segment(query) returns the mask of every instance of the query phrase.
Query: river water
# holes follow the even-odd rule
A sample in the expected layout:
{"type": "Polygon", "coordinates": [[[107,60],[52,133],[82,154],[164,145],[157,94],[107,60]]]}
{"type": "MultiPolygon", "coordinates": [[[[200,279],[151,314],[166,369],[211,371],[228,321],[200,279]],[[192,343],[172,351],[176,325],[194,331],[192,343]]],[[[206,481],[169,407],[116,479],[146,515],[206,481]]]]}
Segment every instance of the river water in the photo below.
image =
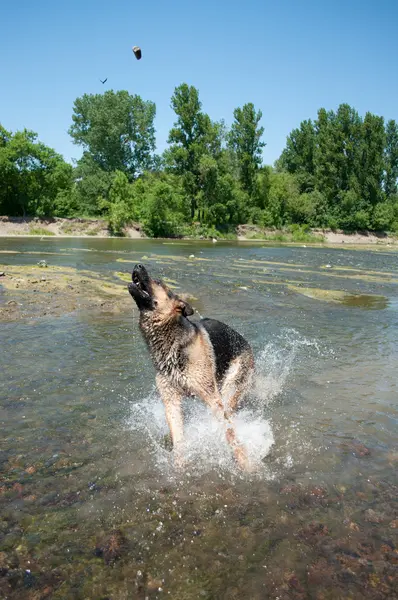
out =
{"type": "Polygon", "coordinates": [[[321,248],[264,246],[260,244],[172,242],[112,239],[4,239],[0,239],[0,266],[37,264],[38,253],[51,264],[108,274],[130,270],[140,260],[155,276],[167,279],[178,291],[191,293],[197,316],[211,316],[232,325],[250,341],[255,352],[257,373],[252,395],[236,416],[236,428],[256,467],[252,475],[242,474],[232,460],[222,434],[204,406],[194,399],[184,402],[187,466],[176,473],[165,439],[167,431],[163,408],[154,388],[154,372],[138,329],[137,310],[126,289],[126,309],[115,316],[75,311],[57,318],[46,317],[1,324],[0,382],[1,466],[0,495],[0,598],[142,599],[170,597],[174,599],[396,598],[398,555],[397,545],[398,391],[398,252],[379,248],[373,251],[321,248]]]}

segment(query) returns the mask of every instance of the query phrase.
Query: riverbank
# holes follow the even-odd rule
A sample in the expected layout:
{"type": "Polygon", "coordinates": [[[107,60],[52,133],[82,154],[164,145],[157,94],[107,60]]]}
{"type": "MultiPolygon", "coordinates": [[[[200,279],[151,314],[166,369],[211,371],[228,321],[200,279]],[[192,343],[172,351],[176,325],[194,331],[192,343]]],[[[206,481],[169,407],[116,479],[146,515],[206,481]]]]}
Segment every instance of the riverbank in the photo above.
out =
{"type": "MultiPolygon", "coordinates": [[[[0,216],[0,237],[25,236],[73,237],[90,237],[105,238],[112,237],[108,229],[106,221],[102,219],[76,218],[71,219],[54,217],[45,219],[41,219],[36,217],[14,217],[0,216]]],[[[146,238],[139,224],[133,223],[123,231],[125,237],[135,239],[146,238]]]]}
{"type": "MultiPolygon", "coordinates": [[[[239,225],[236,229],[236,241],[276,242],[281,243],[296,243],[338,245],[398,245],[398,238],[384,233],[362,232],[347,233],[338,230],[334,231],[327,229],[314,229],[307,233],[301,231],[295,232],[267,229],[254,225],[239,225]]],[[[57,218],[40,219],[36,217],[12,217],[0,216],[0,237],[26,236],[55,237],[86,237],[107,238],[112,237],[107,227],[106,221],[101,219],[75,218],[71,219],[57,218]]],[[[144,233],[142,227],[139,223],[132,223],[123,230],[124,237],[132,239],[143,239],[147,237],[144,233]]]]}

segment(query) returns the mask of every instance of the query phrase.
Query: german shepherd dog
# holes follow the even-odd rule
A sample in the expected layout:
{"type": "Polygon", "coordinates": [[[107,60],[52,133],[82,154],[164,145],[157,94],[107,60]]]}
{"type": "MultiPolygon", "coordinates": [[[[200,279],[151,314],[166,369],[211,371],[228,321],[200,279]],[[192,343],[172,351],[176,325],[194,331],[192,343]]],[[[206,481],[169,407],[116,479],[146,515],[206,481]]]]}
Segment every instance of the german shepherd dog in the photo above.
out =
{"type": "Polygon", "coordinates": [[[249,469],[246,451],[238,440],[231,419],[240,399],[248,390],[254,370],[254,361],[252,349],[246,340],[238,333],[227,325],[214,319],[205,318],[196,323],[189,320],[189,316],[193,315],[194,309],[174,293],[161,281],[151,278],[143,265],[137,264],[132,271],[132,281],[128,286],[128,290],[135,301],[140,313],[139,326],[150,352],[156,371],[156,383],[165,407],[166,417],[170,431],[177,465],[183,464],[183,425],[181,402],[183,396],[198,396],[209,406],[213,413],[225,426],[226,439],[231,446],[235,457],[241,468],[249,469]]]}

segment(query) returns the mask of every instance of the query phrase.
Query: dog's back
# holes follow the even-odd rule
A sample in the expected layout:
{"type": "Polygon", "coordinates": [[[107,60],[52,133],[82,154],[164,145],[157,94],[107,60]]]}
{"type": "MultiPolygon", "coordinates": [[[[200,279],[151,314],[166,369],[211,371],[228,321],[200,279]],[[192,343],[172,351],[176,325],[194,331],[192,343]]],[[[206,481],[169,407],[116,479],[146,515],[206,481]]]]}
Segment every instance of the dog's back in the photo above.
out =
{"type": "Polygon", "coordinates": [[[213,348],[216,366],[216,378],[218,382],[222,381],[233,360],[245,354],[251,354],[251,348],[248,342],[236,331],[224,323],[214,319],[208,318],[204,318],[198,323],[206,330],[213,348]]]}

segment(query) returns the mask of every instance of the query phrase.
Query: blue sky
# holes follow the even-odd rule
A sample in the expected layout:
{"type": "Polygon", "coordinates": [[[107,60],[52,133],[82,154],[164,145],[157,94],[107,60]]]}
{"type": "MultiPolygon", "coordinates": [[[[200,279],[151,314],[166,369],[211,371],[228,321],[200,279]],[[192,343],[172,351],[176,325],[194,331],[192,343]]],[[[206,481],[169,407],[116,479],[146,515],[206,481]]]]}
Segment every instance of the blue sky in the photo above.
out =
{"type": "Polygon", "coordinates": [[[13,131],[26,127],[37,132],[41,140],[54,148],[68,159],[80,157],[80,149],[71,143],[68,133],[74,99],[84,93],[101,93],[106,89],[125,89],[157,104],[156,122],[158,150],[163,151],[174,116],[169,103],[175,86],[183,82],[195,85],[199,90],[204,110],[215,120],[224,118],[229,125],[232,121],[234,108],[250,101],[263,113],[262,123],[265,128],[264,162],[270,164],[279,156],[289,132],[305,118],[314,118],[319,107],[334,109],[342,102],[351,103],[362,115],[368,110],[385,117],[398,119],[398,0],[300,0],[245,0],[203,0],[199,2],[176,0],[107,1],[101,0],[19,0],[19,2],[4,2],[1,11],[0,64],[1,69],[0,122],[13,131]],[[130,51],[133,44],[142,46],[143,58],[138,62],[130,51]],[[105,77],[109,79],[104,87],[98,80],[105,77]]]}

